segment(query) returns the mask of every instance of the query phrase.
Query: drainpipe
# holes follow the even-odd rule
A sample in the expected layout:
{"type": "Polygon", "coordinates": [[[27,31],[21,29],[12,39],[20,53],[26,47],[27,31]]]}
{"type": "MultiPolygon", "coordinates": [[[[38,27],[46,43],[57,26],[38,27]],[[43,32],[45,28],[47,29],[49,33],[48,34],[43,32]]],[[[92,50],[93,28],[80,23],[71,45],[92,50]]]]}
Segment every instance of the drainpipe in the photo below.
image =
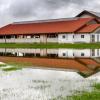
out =
{"type": "Polygon", "coordinates": [[[4,37],[5,39],[5,44],[6,42],[6,34],[4,37]]]}

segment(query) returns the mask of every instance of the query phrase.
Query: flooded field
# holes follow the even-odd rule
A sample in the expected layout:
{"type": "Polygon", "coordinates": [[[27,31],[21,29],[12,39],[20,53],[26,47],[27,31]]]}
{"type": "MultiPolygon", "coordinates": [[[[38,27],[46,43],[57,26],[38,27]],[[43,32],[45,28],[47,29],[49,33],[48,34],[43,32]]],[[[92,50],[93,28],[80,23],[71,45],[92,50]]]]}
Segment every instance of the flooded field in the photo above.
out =
{"type": "Polygon", "coordinates": [[[63,97],[72,95],[75,91],[81,91],[85,90],[90,91],[92,90],[92,86],[96,81],[100,82],[100,73],[97,74],[85,79],[81,76],[75,72],[71,72],[67,71],[66,72],[62,71],[53,71],[49,70],[29,69],[26,68],[21,70],[9,72],[0,71],[0,99],[3,100],[52,100],[54,98],[61,96],[63,97]]]}
{"type": "Polygon", "coordinates": [[[100,54],[100,50],[98,49],[93,50],[89,49],[83,49],[78,50],[72,49],[42,49],[44,50],[38,49],[0,49],[0,100],[54,100],[54,98],[57,98],[57,100],[61,100],[60,97],[72,96],[77,91],[81,92],[83,91],[87,91],[91,92],[93,89],[93,84],[98,83],[100,83],[100,59],[99,61],[100,54]],[[26,61],[27,65],[24,65],[26,61]],[[22,63],[19,65],[17,64],[22,63]]]}

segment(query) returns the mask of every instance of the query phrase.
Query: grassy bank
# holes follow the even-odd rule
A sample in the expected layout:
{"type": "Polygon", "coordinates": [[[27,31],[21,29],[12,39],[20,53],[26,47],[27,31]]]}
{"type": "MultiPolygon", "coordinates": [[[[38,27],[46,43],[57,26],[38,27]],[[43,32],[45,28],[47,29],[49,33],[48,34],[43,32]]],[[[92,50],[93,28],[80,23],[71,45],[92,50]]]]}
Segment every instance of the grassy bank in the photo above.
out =
{"type": "Polygon", "coordinates": [[[3,65],[2,63],[1,67],[5,67],[1,70],[6,71],[11,71],[22,70],[22,68],[27,68],[27,66],[32,66],[32,64],[31,63],[27,63],[26,61],[26,63],[20,62],[21,63],[17,62],[5,62],[8,64],[6,65],[5,64],[3,65]],[[12,66],[7,68],[6,67],[6,66],[9,65],[10,66],[12,66]]]}
{"type": "Polygon", "coordinates": [[[53,43],[49,43],[45,44],[41,43],[40,44],[38,43],[28,44],[24,44],[20,43],[22,44],[8,43],[0,43],[0,48],[78,48],[82,49],[87,48],[95,49],[96,48],[100,48],[100,43],[90,43],[88,44],[84,43],[70,44],[63,44],[53,43]]]}
{"type": "MultiPolygon", "coordinates": [[[[100,83],[96,84],[94,84],[93,86],[94,90],[91,92],[85,92],[87,91],[82,92],[78,92],[76,93],[72,96],[63,98],[64,97],[60,97],[60,100],[100,100],[100,83]]],[[[58,100],[58,98],[56,99],[52,99],[54,100],[58,100]]]]}

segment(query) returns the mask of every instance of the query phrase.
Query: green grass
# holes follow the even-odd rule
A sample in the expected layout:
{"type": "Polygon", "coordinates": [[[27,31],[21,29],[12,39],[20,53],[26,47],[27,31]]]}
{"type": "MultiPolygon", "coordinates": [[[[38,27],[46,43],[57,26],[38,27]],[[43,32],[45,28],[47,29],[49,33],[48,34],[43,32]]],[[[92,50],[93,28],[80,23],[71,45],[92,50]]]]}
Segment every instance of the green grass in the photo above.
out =
{"type": "MultiPolygon", "coordinates": [[[[22,68],[26,68],[28,66],[32,66],[32,64],[27,62],[26,63],[20,62],[6,62],[7,64],[5,67],[4,65],[5,68],[1,69],[4,71],[12,71],[21,70],[22,68]],[[12,66],[8,68],[6,68],[7,65],[12,66]]],[[[2,65],[1,66],[2,68],[2,65]]]]}
{"type": "MultiPolygon", "coordinates": [[[[100,100],[100,92],[95,91],[91,92],[90,93],[88,92],[83,92],[83,93],[79,95],[75,95],[70,98],[67,99],[72,100],[70,99],[75,100],[100,100]]],[[[65,99],[63,100],[68,100],[66,99],[65,99]]]]}
{"type": "Polygon", "coordinates": [[[6,64],[0,64],[0,67],[2,71],[13,71],[20,70],[24,67],[23,66],[27,65],[26,66],[30,64],[24,63],[20,63],[10,62],[6,64]],[[7,67],[8,65],[12,67],[7,67]]]}
{"type": "Polygon", "coordinates": [[[95,89],[100,91],[100,84],[96,84],[96,82],[93,86],[95,89]]]}
{"type": "Polygon", "coordinates": [[[33,66],[33,64],[28,62],[14,62],[8,61],[10,62],[6,62],[8,65],[18,67],[22,67],[23,68],[24,67],[33,66]]]}
{"type": "Polygon", "coordinates": [[[0,48],[81,48],[79,49],[90,48],[95,49],[96,48],[100,48],[100,43],[88,43],[90,44],[86,43],[82,43],[70,44],[63,44],[53,43],[49,43],[45,44],[41,43],[40,44],[38,43],[28,44],[18,43],[20,44],[12,43],[0,43],[0,48]]]}
{"type": "Polygon", "coordinates": [[[11,68],[7,68],[1,69],[4,71],[12,71],[21,70],[23,68],[17,67],[9,67],[11,68]]]}
{"type": "Polygon", "coordinates": [[[52,100],[59,100],[57,99],[62,100],[100,100],[100,83],[97,84],[97,83],[93,85],[94,90],[92,92],[88,92],[84,91],[85,92],[79,92],[79,91],[74,94],[73,96],[65,97],[59,97],[55,99],[52,100]]]}
{"type": "MultiPolygon", "coordinates": [[[[25,63],[21,62],[23,63],[19,62],[7,62],[7,66],[8,65],[12,67],[6,68],[6,66],[4,66],[5,68],[1,70],[6,71],[11,71],[22,70],[20,69],[24,68],[28,66],[32,66],[32,64],[30,63],[25,62],[27,63],[25,63]]],[[[2,66],[1,65],[1,67],[2,67],[2,66]]]]}
{"type": "Polygon", "coordinates": [[[0,64],[0,67],[6,67],[8,65],[4,64],[0,64]]]}

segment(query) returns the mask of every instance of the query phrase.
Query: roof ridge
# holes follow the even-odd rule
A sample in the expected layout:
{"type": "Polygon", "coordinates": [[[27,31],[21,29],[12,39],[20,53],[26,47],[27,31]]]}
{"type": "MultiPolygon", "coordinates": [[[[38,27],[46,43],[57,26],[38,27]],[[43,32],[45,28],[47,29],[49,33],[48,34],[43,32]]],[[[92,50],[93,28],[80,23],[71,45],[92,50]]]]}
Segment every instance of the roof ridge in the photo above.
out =
{"type": "Polygon", "coordinates": [[[93,18],[83,18],[77,17],[74,17],[70,18],[65,18],[53,19],[41,20],[28,21],[15,22],[11,24],[15,25],[14,24],[16,25],[17,24],[25,24],[38,23],[50,22],[63,21],[71,21],[81,19],[95,19],[93,18]]]}
{"type": "Polygon", "coordinates": [[[50,19],[38,20],[29,21],[25,21],[15,22],[11,24],[26,24],[27,22],[30,23],[38,23],[49,22],[60,21],[65,20],[63,21],[70,20],[77,20],[79,18],[77,17],[74,17],[70,18],[62,18],[54,19],[50,19]]]}

